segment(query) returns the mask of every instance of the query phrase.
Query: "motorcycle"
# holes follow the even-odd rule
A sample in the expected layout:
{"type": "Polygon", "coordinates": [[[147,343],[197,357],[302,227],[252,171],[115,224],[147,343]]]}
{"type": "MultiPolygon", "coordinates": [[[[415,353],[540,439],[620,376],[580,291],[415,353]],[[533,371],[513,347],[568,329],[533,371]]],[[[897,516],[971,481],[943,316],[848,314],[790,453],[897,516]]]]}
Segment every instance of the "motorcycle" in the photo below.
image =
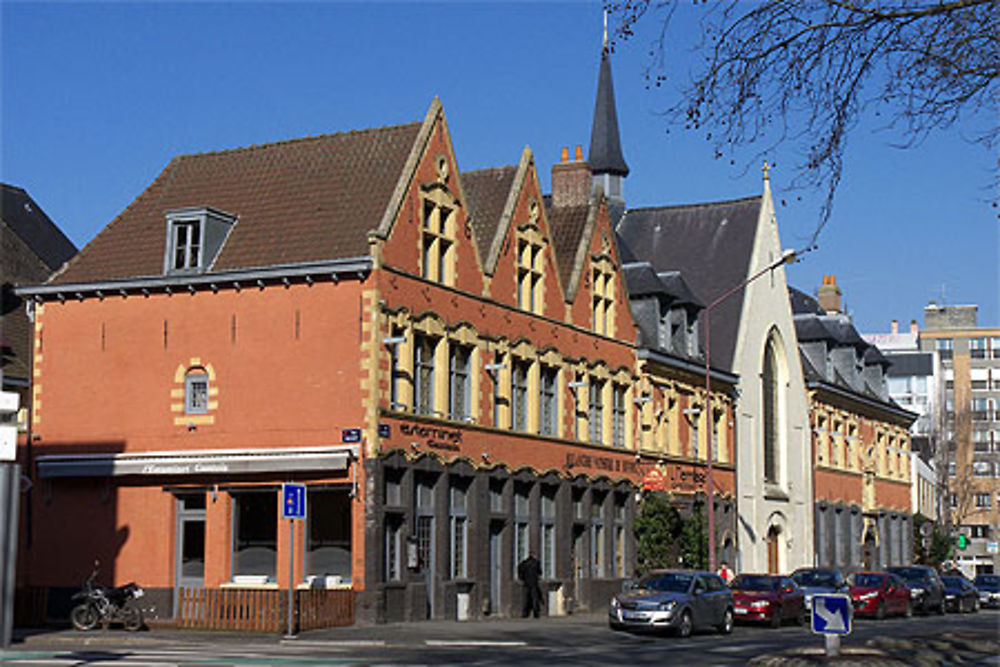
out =
{"type": "Polygon", "coordinates": [[[100,624],[105,625],[115,622],[121,622],[126,630],[135,631],[142,629],[144,622],[141,609],[132,602],[144,596],[144,590],[134,582],[112,588],[94,585],[98,572],[97,567],[85,582],[83,589],[72,596],[72,601],[80,601],[71,610],[71,623],[76,630],[87,631],[94,629],[100,624]]]}

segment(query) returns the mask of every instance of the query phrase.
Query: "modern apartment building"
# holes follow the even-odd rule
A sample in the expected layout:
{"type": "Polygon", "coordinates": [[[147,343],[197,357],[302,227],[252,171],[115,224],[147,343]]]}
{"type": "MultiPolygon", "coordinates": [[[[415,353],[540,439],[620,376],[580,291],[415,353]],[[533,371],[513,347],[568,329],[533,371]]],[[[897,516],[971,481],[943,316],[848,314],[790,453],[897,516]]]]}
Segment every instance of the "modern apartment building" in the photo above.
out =
{"type": "Polygon", "coordinates": [[[1000,535],[1000,411],[1000,327],[979,327],[977,319],[977,305],[928,305],[924,311],[925,326],[920,335],[920,350],[935,354],[941,369],[943,407],[940,438],[947,468],[947,510],[955,533],[968,537],[966,549],[957,551],[956,564],[968,574],[999,571],[998,542],[1000,535]]]}

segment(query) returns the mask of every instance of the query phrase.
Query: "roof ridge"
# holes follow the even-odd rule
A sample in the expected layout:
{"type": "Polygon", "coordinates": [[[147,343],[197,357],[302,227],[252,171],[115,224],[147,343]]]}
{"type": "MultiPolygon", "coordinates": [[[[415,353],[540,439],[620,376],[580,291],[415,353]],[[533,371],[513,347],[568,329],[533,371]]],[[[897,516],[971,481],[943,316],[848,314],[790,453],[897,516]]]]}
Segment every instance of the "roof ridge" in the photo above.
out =
{"type": "Polygon", "coordinates": [[[503,165],[501,166],[487,167],[473,170],[463,171],[460,172],[460,176],[476,175],[491,172],[511,170],[517,170],[518,165],[503,165]]]}
{"type": "Polygon", "coordinates": [[[293,144],[297,144],[325,139],[355,135],[360,135],[399,129],[423,125],[418,121],[414,122],[358,129],[339,132],[325,133],[300,137],[295,137],[245,146],[200,152],[177,154],[174,159],[180,160],[185,158],[214,156],[248,152],[293,144]]]}
{"type": "Polygon", "coordinates": [[[665,205],[641,207],[630,207],[626,209],[626,213],[645,211],[653,211],[692,208],[705,208],[722,204],[731,204],[748,202],[763,199],[763,195],[753,195],[734,199],[692,203],[686,204],[665,205]]]}

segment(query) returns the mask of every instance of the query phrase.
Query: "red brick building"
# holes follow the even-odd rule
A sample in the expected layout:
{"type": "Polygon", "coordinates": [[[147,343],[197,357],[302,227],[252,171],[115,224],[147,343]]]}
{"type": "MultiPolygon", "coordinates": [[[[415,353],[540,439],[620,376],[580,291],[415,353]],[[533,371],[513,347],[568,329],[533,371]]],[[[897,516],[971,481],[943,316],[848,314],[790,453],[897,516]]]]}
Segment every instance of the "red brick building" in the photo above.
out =
{"type": "Polygon", "coordinates": [[[688,313],[688,335],[698,307],[665,281],[628,301],[642,266],[624,270],[605,200],[580,152],[553,167],[553,194],[541,193],[533,155],[526,148],[517,165],[460,174],[441,104],[436,99],[422,122],[175,158],[152,184],[48,283],[18,291],[34,302],[34,374],[31,439],[22,455],[36,482],[20,581],[50,590],[52,615],[99,558],[106,583],[137,580],[147,587],[152,615],[170,619],[184,614],[177,602],[181,589],[269,590],[287,586],[354,593],[358,619],[381,621],[516,615],[522,607],[515,566],[531,549],[541,559],[548,614],[601,606],[633,571],[635,552],[630,526],[643,485],[690,498],[702,490],[707,437],[714,442],[720,543],[735,532],[732,408],[734,376],[714,372],[712,424],[708,425],[697,344],[675,351],[644,338],[632,313],[637,304],[688,313]],[[309,517],[290,532],[280,518],[279,487],[287,481],[307,484],[309,517]]]}

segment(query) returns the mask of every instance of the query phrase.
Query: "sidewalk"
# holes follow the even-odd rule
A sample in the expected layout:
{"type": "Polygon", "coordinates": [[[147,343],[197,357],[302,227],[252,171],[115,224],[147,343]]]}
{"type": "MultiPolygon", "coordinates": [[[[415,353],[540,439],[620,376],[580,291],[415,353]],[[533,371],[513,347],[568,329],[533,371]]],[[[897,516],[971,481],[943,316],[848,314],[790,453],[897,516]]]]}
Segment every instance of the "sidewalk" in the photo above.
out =
{"type": "Polygon", "coordinates": [[[592,630],[593,626],[604,624],[606,615],[602,612],[532,619],[509,618],[467,622],[440,620],[331,628],[304,632],[293,638],[286,638],[279,634],[214,631],[180,630],[161,628],[132,633],[119,628],[82,632],[67,628],[39,629],[15,629],[13,648],[41,646],[114,646],[133,647],[204,643],[263,644],[289,642],[334,645],[417,647],[431,645],[514,645],[538,639],[550,639],[557,633],[563,636],[576,630],[592,630]]]}

